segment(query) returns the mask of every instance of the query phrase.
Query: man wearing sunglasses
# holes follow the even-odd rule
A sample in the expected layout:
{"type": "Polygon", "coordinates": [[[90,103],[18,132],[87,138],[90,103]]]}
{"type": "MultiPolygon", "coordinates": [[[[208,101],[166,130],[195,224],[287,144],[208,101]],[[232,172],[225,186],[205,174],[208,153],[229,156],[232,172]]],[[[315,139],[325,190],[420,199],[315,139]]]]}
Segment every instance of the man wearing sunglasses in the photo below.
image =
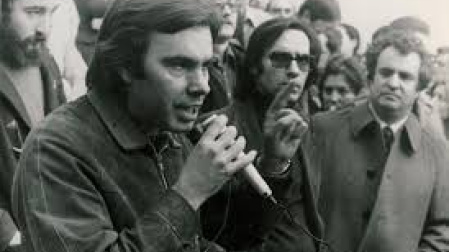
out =
{"type": "Polygon", "coordinates": [[[233,105],[220,111],[228,116],[230,124],[235,126],[238,132],[247,139],[247,148],[257,150],[259,154],[255,165],[272,189],[275,197],[279,202],[286,206],[295,218],[294,222],[286,216],[285,212],[265,201],[254,192],[247,182],[237,177],[226,185],[202,207],[202,220],[205,236],[211,239],[218,236],[217,242],[228,250],[273,251],[316,251],[320,244],[304,232],[299,225],[308,230],[316,237],[320,237],[322,230],[315,206],[316,174],[307,168],[297,150],[303,134],[307,128],[306,117],[301,115],[300,101],[303,91],[316,75],[316,60],[320,53],[319,43],[314,32],[306,25],[295,19],[277,18],[266,22],[256,28],[249,41],[243,72],[243,80],[238,87],[233,105]],[[223,232],[219,232],[224,224],[223,232]]]}

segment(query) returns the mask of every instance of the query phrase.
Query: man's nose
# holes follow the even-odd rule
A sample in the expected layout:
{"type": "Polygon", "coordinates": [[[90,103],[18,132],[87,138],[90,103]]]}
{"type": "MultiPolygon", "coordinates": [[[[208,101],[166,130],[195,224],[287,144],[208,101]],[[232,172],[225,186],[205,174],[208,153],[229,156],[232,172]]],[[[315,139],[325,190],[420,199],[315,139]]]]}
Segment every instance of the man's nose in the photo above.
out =
{"type": "Polygon", "coordinates": [[[340,96],[336,90],[333,90],[330,96],[330,100],[334,102],[337,102],[340,98],[340,96]]]}
{"type": "Polygon", "coordinates": [[[48,36],[50,32],[51,28],[51,17],[50,13],[45,13],[38,17],[38,19],[36,27],[36,31],[45,35],[46,36],[48,36]]]}
{"type": "Polygon", "coordinates": [[[392,74],[387,80],[387,84],[390,88],[395,89],[399,87],[401,82],[401,81],[398,74],[396,73],[394,74],[392,74]]]}
{"type": "Polygon", "coordinates": [[[232,11],[230,6],[227,4],[225,4],[222,9],[222,13],[224,17],[225,15],[225,17],[231,15],[232,11]]]}
{"type": "Polygon", "coordinates": [[[190,75],[188,80],[189,84],[189,91],[191,94],[199,96],[200,95],[207,95],[210,91],[209,82],[208,84],[209,78],[209,74],[208,69],[203,68],[196,71],[190,75]]]}
{"type": "Polygon", "coordinates": [[[292,60],[287,70],[287,74],[288,78],[292,79],[297,77],[300,73],[300,69],[297,61],[296,60],[292,60]]]}

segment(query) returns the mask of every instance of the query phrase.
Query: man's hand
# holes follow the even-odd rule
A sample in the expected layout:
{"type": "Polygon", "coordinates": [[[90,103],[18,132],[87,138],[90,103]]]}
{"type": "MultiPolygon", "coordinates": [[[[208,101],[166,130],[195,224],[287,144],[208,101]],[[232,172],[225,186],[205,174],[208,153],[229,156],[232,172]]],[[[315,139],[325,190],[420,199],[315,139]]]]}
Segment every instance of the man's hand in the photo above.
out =
{"type": "Polygon", "coordinates": [[[253,162],[256,155],[255,150],[245,154],[243,153],[246,143],[245,139],[241,136],[237,138],[237,129],[233,126],[226,126],[227,120],[227,116],[221,115],[212,121],[195,147],[190,154],[182,171],[179,179],[173,188],[189,202],[195,210],[209,197],[218,191],[227,180],[236,172],[253,162]]]}
{"type": "Polygon", "coordinates": [[[263,157],[265,161],[272,160],[277,160],[277,163],[288,162],[295,154],[300,143],[302,135],[306,132],[308,125],[306,123],[295,109],[302,89],[298,90],[297,84],[291,83],[282,87],[282,88],[276,95],[266,113],[264,124],[264,150],[263,157]]]}

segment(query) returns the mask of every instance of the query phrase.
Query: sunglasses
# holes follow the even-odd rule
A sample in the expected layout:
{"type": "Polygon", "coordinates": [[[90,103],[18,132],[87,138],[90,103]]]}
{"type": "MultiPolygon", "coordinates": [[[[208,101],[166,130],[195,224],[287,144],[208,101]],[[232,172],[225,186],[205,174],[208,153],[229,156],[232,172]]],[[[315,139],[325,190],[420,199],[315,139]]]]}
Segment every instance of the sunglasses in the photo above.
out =
{"type": "Polygon", "coordinates": [[[290,67],[293,60],[294,62],[295,60],[298,66],[301,71],[306,72],[310,71],[312,63],[314,62],[314,57],[310,55],[306,54],[297,54],[293,55],[287,52],[283,52],[276,51],[269,53],[268,57],[270,60],[273,67],[278,68],[286,69],[290,67]]]}

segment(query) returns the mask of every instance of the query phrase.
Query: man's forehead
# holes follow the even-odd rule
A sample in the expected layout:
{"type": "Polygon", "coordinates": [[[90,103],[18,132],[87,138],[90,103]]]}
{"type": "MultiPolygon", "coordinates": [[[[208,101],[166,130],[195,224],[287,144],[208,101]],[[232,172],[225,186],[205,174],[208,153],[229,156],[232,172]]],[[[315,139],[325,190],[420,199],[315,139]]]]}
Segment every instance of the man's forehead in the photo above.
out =
{"type": "Polygon", "coordinates": [[[225,4],[223,3],[237,4],[241,3],[241,0],[211,0],[216,3],[220,3],[225,4]]]}
{"type": "Polygon", "coordinates": [[[149,49],[152,53],[162,57],[173,57],[196,58],[200,60],[209,60],[212,56],[212,38],[210,30],[208,27],[199,26],[197,27],[191,27],[173,34],[154,32],[150,35],[149,49]]]}
{"type": "Polygon", "coordinates": [[[53,9],[59,6],[61,2],[61,0],[14,0],[22,6],[25,7],[41,7],[53,9]]]}

